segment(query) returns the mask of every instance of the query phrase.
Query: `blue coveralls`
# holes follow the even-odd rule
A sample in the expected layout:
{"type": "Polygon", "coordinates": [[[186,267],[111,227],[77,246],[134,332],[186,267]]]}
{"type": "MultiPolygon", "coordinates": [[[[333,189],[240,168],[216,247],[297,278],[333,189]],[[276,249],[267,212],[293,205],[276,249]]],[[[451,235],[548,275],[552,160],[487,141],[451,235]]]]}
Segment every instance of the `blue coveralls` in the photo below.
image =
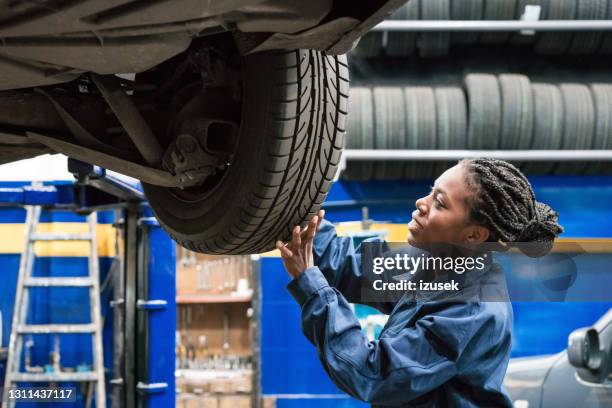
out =
{"type": "MultiPolygon", "coordinates": [[[[287,288],[300,306],[303,333],[316,348],[323,367],[336,385],[354,398],[371,403],[373,407],[508,407],[513,405],[502,383],[507,368],[512,342],[513,313],[510,303],[485,301],[447,302],[436,301],[435,296],[412,299],[405,295],[397,302],[375,302],[365,303],[390,316],[378,339],[369,342],[348,302],[360,303],[361,284],[361,247],[355,248],[351,237],[338,237],[334,225],[324,219],[314,239],[313,253],[316,266],[309,268],[288,284],[287,288]]],[[[497,264],[488,261],[482,273],[489,273],[497,264]]],[[[466,286],[477,272],[471,271],[464,274],[466,286]]]]}

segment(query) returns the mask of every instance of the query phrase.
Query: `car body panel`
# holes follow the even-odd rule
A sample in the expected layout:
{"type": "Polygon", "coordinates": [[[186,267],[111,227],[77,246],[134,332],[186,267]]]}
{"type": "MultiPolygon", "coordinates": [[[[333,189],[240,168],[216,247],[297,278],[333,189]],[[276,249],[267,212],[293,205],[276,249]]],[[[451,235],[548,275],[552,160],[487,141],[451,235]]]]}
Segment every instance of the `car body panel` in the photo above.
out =
{"type": "Polygon", "coordinates": [[[588,377],[588,373],[581,372],[581,376],[577,375],[580,370],[570,364],[565,350],[555,355],[517,358],[510,361],[504,382],[504,384],[516,406],[528,408],[540,407],[545,408],[551,407],[558,408],[591,407],[596,408],[612,406],[612,380],[610,372],[611,365],[612,331],[612,308],[592,326],[599,332],[601,347],[606,351],[608,364],[603,370],[607,378],[600,382],[586,381],[582,377],[588,377]]]}
{"type": "Polygon", "coordinates": [[[542,401],[542,407],[578,407],[601,408],[612,406],[612,382],[608,381],[602,384],[592,383],[580,380],[576,373],[576,368],[569,363],[566,353],[563,353],[561,358],[554,364],[543,386],[542,401]]]}
{"type": "Polygon", "coordinates": [[[0,36],[4,39],[0,48],[0,90],[15,89],[67,82],[86,72],[94,72],[100,74],[137,73],[145,71],[186,50],[194,38],[225,31],[233,32],[242,54],[273,49],[315,49],[335,54],[346,53],[359,37],[402,5],[406,0],[384,0],[353,2],[326,0],[271,0],[213,0],[205,2],[200,0],[88,0],[81,1],[61,0],[30,2],[15,2],[11,0],[0,0],[0,36]]]}
{"type": "Polygon", "coordinates": [[[531,357],[525,357],[512,359],[508,367],[504,383],[513,401],[519,400],[528,402],[530,408],[539,407],[541,403],[542,393],[542,387],[547,376],[556,361],[560,359],[563,353],[553,354],[555,355],[531,357]]]}

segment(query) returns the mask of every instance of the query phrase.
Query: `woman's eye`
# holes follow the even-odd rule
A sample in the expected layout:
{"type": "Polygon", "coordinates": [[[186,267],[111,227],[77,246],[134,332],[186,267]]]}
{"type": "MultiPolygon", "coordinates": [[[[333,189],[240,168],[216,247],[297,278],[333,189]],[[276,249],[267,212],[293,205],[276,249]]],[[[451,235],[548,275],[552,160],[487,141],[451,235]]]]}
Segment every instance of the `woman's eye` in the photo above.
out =
{"type": "Polygon", "coordinates": [[[440,201],[436,199],[434,201],[434,206],[435,204],[436,208],[440,208],[444,207],[443,203],[440,201]]]}

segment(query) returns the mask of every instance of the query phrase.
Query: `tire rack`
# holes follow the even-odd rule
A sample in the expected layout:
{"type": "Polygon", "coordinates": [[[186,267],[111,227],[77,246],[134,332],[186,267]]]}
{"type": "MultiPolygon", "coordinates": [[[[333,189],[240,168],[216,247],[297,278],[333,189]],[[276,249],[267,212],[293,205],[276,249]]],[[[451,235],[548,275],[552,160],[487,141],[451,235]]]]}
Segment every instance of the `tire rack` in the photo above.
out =
{"type": "Polygon", "coordinates": [[[609,174],[611,169],[609,152],[612,147],[610,136],[612,84],[607,83],[531,83],[528,76],[515,74],[469,74],[464,77],[463,84],[425,85],[402,78],[408,86],[358,86],[350,89],[350,103],[352,115],[349,116],[345,149],[351,151],[345,159],[362,161],[348,167],[343,177],[348,180],[360,180],[425,179],[441,173],[454,164],[450,161],[466,157],[488,156],[513,161],[515,165],[528,174],[587,175],[609,174]],[[403,159],[421,163],[401,163],[403,159]],[[396,163],[380,163],[391,159],[396,163]]]}
{"type": "MultiPolygon", "coordinates": [[[[418,13],[412,6],[421,0],[411,0],[387,20],[380,23],[371,30],[371,38],[365,38],[368,47],[372,47],[375,39],[382,45],[376,53],[381,54],[383,41],[389,48],[389,38],[394,38],[394,43],[398,41],[398,33],[409,35],[413,42],[417,33],[440,33],[517,32],[533,35],[537,32],[566,32],[581,31],[592,32],[601,31],[612,32],[612,20],[577,19],[573,20],[481,20],[477,18],[470,20],[430,19],[418,20],[418,13]],[[415,19],[404,19],[411,16],[415,19]]],[[[612,161],[612,150],[449,150],[445,149],[435,150],[389,150],[385,144],[385,149],[371,149],[373,142],[364,141],[365,137],[360,135],[360,149],[345,149],[342,155],[340,164],[334,180],[338,180],[345,168],[347,161],[413,161],[424,162],[454,160],[470,157],[487,157],[525,162],[576,161],[612,161]]],[[[375,56],[360,52],[356,48],[354,53],[356,57],[370,57],[375,56]]],[[[612,0],[608,0],[609,15],[607,17],[612,19],[612,0]]],[[[436,57],[444,55],[425,55],[421,53],[421,57],[436,57]]],[[[395,57],[394,52],[387,50],[387,56],[395,57]]],[[[417,165],[411,165],[418,178],[417,165]]],[[[372,163],[362,163],[363,167],[372,166],[372,163]]],[[[454,44],[462,42],[453,40],[454,44]]],[[[576,16],[581,17],[580,12],[576,16]]],[[[415,47],[409,47],[411,51],[415,47]]]]}
{"type": "Polygon", "coordinates": [[[428,150],[406,149],[399,150],[379,149],[348,149],[343,151],[337,173],[333,181],[337,181],[346,167],[347,161],[416,161],[421,162],[458,160],[465,158],[488,157],[502,160],[538,161],[612,161],[612,150],[428,150]]]}
{"type": "Polygon", "coordinates": [[[597,53],[607,55],[612,52],[612,0],[600,0],[595,3],[582,4],[574,0],[410,0],[386,20],[374,27],[365,35],[351,54],[358,58],[374,58],[384,54],[391,58],[418,54],[422,57],[433,58],[448,55],[454,45],[466,46],[479,44],[485,46],[507,44],[518,46],[532,46],[536,53],[550,55],[585,55],[597,53]],[[538,39],[535,32],[544,32],[538,39]],[[570,31],[583,31],[574,35],[570,31]]]}

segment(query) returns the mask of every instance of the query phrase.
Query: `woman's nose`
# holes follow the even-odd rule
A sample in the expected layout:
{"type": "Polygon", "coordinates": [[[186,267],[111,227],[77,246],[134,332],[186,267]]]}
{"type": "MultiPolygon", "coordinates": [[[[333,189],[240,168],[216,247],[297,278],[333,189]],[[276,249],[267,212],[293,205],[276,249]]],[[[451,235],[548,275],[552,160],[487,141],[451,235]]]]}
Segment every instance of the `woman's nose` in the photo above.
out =
{"type": "Polygon", "coordinates": [[[423,215],[427,213],[427,206],[425,200],[425,198],[419,198],[415,203],[416,208],[420,211],[423,215]]]}

